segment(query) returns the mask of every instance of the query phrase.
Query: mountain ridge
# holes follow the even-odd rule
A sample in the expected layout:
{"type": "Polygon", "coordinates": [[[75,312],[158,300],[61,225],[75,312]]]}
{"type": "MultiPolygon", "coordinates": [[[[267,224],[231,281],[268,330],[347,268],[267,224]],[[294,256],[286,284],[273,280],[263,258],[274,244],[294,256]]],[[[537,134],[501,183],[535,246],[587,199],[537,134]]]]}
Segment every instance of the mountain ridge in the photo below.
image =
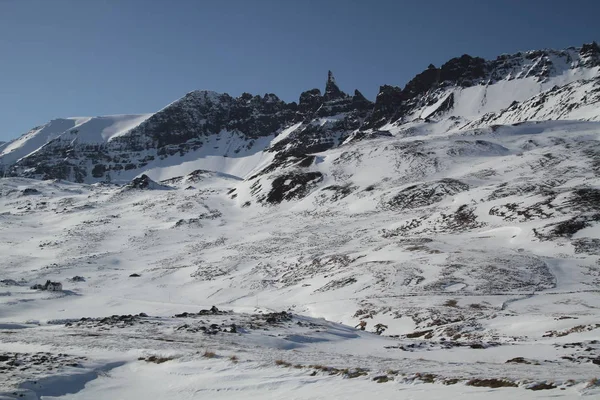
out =
{"type": "Polygon", "coordinates": [[[600,114],[594,106],[598,101],[597,91],[600,66],[600,47],[595,42],[562,50],[537,50],[499,56],[492,60],[464,55],[450,59],[438,68],[431,64],[403,87],[382,85],[374,103],[368,100],[357,90],[350,96],[338,87],[333,73],[329,70],[324,91],[312,89],[300,93],[298,102],[286,103],[271,92],[261,96],[244,93],[237,98],[212,91],[194,90],[152,114],[56,119],[0,147],[0,168],[3,175],[50,179],[63,179],[89,183],[101,180],[128,181],[141,174],[149,164],[177,163],[176,155],[182,156],[196,152],[214,139],[236,136],[236,148],[214,146],[216,157],[231,157],[248,152],[274,152],[275,166],[289,160],[336,147],[350,140],[362,140],[384,132],[401,131],[417,121],[436,122],[439,128],[446,131],[503,122],[512,123],[534,119],[538,114],[548,118],[599,120],[600,114]],[[551,105],[553,96],[565,97],[568,105],[551,105]],[[264,144],[255,149],[257,140],[264,144]],[[285,137],[275,139],[284,131],[285,137]]]}

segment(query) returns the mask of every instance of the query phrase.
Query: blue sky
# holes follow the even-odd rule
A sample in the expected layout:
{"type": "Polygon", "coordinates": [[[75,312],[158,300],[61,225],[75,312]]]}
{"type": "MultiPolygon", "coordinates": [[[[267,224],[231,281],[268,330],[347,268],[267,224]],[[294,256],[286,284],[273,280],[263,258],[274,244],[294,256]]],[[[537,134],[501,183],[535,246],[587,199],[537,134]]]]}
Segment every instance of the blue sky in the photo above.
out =
{"type": "Polygon", "coordinates": [[[135,0],[0,0],[0,140],[12,139],[35,126],[57,117],[153,112],[192,90],[207,89],[238,95],[244,92],[259,94],[273,92],[286,101],[296,101],[302,91],[316,87],[323,89],[328,69],[333,70],[340,88],[348,92],[358,89],[373,100],[381,84],[392,84],[402,86],[430,63],[437,65],[464,53],[489,58],[505,53],[542,48],[565,48],[600,39],[597,17],[600,13],[600,0],[557,1],[553,0],[406,0],[135,0]]]}

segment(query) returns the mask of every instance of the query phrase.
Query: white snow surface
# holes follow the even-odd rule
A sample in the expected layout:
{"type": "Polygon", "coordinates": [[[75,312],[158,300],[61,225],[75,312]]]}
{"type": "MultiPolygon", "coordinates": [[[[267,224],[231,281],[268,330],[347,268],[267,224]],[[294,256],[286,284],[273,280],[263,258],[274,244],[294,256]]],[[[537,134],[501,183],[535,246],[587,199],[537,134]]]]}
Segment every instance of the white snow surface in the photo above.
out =
{"type": "Polygon", "coordinates": [[[76,129],[77,133],[72,136],[72,140],[76,140],[82,143],[102,143],[110,141],[113,138],[122,135],[143,122],[153,114],[142,114],[140,115],[123,115],[101,116],[87,119],[74,126],[70,132],[76,129]]]}
{"type": "MultiPolygon", "coordinates": [[[[104,183],[92,185],[13,178],[0,179],[0,354],[8,365],[1,386],[5,397],[85,399],[120,398],[285,398],[314,399],[336,397],[354,399],[372,392],[383,398],[573,398],[598,396],[598,367],[593,360],[600,356],[598,313],[598,230],[590,212],[596,205],[577,199],[578,190],[600,189],[591,151],[599,141],[600,123],[576,121],[548,121],[482,129],[429,132],[430,124],[414,125],[412,133],[352,143],[316,155],[316,162],[305,169],[324,175],[304,196],[273,205],[259,202],[277,174],[304,171],[295,166],[241,181],[253,169],[260,169],[262,156],[240,154],[252,164],[242,168],[214,164],[208,156],[182,162],[179,170],[148,169],[151,179],[178,176],[142,191],[104,183]],[[588,215],[592,222],[572,236],[546,238],[557,223],[588,215]],[[50,369],[30,358],[38,352],[67,354],[50,369]],[[63,292],[31,290],[30,286],[48,280],[63,282],[63,292]],[[515,387],[496,388],[471,386],[485,379],[505,380],[515,387]],[[183,312],[193,313],[214,306],[231,313],[172,317],[183,312]],[[143,313],[132,322],[101,322],[103,317],[143,313]],[[266,313],[288,311],[290,320],[268,323],[266,313]],[[169,359],[158,364],[141,359],[153,356],[169,359]],[[376,324],[387,325],[382,336],[373,333],[376,324]],[[361,319],[367,322],[366,332],[354,328],[361,319]],[[543,383],[551,389],[536,391],[527,389],[543,383]],[[213,335],[202,332],[214,325],[219,328],[213,335]],[[204,358],[205,351],[215,352],[216,358],[204,358]],[[581,239],[592,244],[585,251],[581,239]],[[232,323],[238,332],[228,333],[232,323]]],[[[225,135],[214,146],[228,146],[225,135]]]]}
{"type": "Polygon", "coordinates": [[[67,118],[65,119],[55,119],[44,125],[33,129],[22,136],[12,141],[6,143],[0,146],[0,162],[6,164],[12,163],[38,149],[67,130],[72,128],[86,118],[67,118]]]}
{"type": "Polygon", "coordinates": [[[16,139],[0,146],[0,164],[10,164],[36,151],[52,140],[65,140],[71,142],[76,141],[80,143],[95,144],[105,143],[115,137],[120,136],[149,118],[153,114],[143,114],[139,115],[119,115],[92,117],[78,117],[55,119],[44,125],[33,129],[27,133],[16,139]]]}

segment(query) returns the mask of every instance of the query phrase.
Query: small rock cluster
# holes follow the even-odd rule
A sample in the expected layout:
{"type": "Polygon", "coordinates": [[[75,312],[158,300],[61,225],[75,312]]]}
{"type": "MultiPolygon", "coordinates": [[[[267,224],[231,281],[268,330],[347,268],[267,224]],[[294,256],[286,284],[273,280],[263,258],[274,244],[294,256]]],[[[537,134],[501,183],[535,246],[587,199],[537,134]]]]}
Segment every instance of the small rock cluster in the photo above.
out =
{"type": "Polygon", "coordinates": [[[232,313],[229,311],[224,311],[220,310],[215,306],[213,306],[209,309],[204,309],[200,310],[198,313],[191,313],[185,312],[178,314],[174,315],[174,318],[183,318],[194,317],[212,315],[223,315],[232,313]]]}
{"type": "Polygon", "coordinates": [[[219,333],[238,333],[238,328],[236,324],[218,324],[214,323],[209,325],[195,325],[185,324],[180,326],[176,328],[176,331],[184,331],[192,333],[201,332],[210,335],[215,335],[219,333]]]}
{"type": "Polygon", "coordinates": [[[113,315],[109,317],[99,318],[90,318],[84,317],[77,321],[73,322],[69,322],[64,326],[69,327],[116,327],[121,328],[134,325],[140,323],[142,324],[148,321],[143,320],[149,316],[145,313],[141,313],[136,315],[113,315]]]}
{"type": "Polygon", "coordinates": [[[61,291],[63,290],[62,285],[60,282],[53,282],[49,280],[48,279],[44,285],[40,284],[35,284],[30,288],[33,290],[38,290],[57,291],[61,291]]]}

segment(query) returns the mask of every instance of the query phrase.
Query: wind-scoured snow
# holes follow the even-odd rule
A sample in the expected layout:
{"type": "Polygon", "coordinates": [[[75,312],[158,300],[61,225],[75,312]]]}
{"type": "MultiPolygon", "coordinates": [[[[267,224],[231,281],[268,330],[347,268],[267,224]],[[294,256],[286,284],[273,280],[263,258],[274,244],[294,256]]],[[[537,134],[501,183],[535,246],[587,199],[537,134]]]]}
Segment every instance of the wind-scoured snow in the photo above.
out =
{"type": "Polygon", "coordinates": [[[0,146],[0,164],[9,165],[37,150],[52,140],[60,140],[90,144],[99,144],[107,142],[112,138],[123,134],[144,121],[153,114],[145,114],[141,115],[121,115],[94,117],[79,117],[53,120],[42,126],[34,129],[15,140],[0,146]]]}
{"type": "Polygon", "coordinates": [[[123,115],[103,116],[91,118],[86,121],[74,126],[70,133],[72,133],[72,140],[84,143],[102,143],[107,142],[116,137],[124,134],[144,121],[153,114],[143,114],[141,115],[123,115]],[[74,129],[78,132],[73,132],[74,129]]]}
{"type": "Polygon", "coordinates": [[[6,143],[0,146],[0,161],[4,164],[10,164],[38,149],[67,130],[72,128],[86,118],[69,118],[65,119],[55,119],[44,125],[33,129],[17,139],[6,143]]]}

